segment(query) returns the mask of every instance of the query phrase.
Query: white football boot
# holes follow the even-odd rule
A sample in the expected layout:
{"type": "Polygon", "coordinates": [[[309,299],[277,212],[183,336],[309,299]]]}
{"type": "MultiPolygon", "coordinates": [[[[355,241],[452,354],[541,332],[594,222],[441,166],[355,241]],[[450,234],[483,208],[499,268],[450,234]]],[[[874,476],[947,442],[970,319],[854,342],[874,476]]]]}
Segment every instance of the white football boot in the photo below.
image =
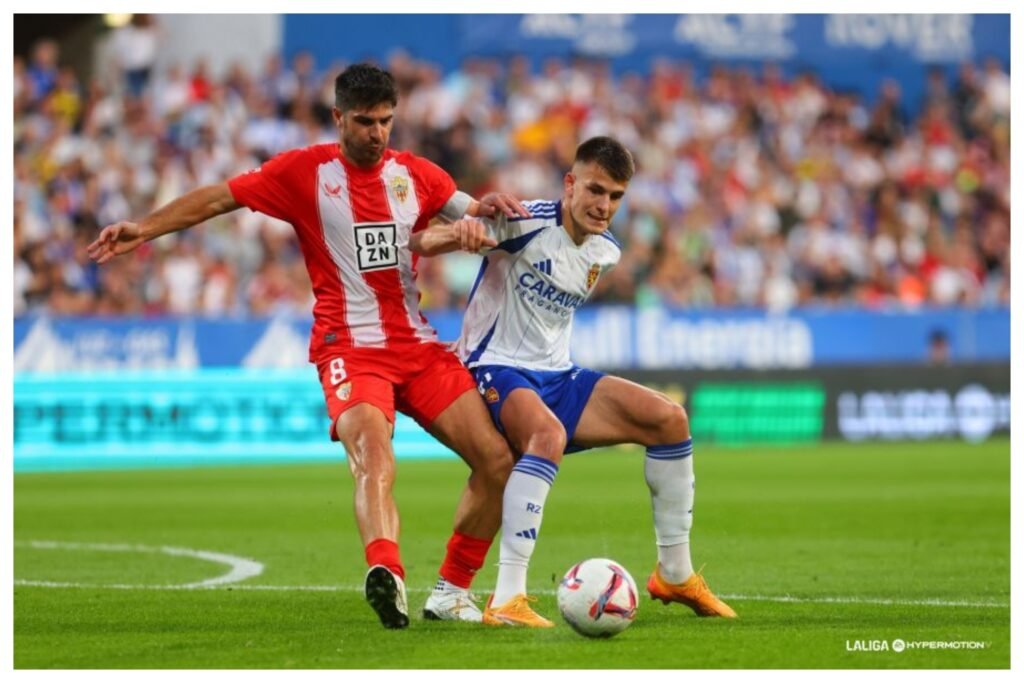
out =
{"type": "Polygon", "coordinates": [[[423,617],[428,620],[459,621],[478,623],[482,621],[482,613],[468,589],[452,588],[449,583],[448,589],[435,587],[427,600],[423,610],[423,617]]]}

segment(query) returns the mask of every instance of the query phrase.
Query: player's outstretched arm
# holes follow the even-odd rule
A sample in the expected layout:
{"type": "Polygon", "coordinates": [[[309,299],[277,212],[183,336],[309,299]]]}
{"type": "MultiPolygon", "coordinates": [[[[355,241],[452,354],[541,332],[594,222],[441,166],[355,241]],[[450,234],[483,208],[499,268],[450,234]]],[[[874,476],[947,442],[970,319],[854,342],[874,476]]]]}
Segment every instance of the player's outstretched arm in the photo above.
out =
{"type": "Polygon", "coordinates": [[[168,233],[184,229],[203,222],[213,217],[239,208],[226,182],[199,188],[188,193],[155,211],[137,223],[122,221],[106,226],[87,248],[89,256],[101,265],[114,257],[131,252],[143,243],[168,233]]]}
{"type": "Polygon", "coordinates": [[[476,254],[483,248],[491,248],[497,246],[497,241],[489,236],[487,228],[481,221],[470,219],[461,219],[451,223],[435,223],[425,230],[415,233],[410,237],[408,248],[415,253],[428,257],[460,250],[476,254]]]}

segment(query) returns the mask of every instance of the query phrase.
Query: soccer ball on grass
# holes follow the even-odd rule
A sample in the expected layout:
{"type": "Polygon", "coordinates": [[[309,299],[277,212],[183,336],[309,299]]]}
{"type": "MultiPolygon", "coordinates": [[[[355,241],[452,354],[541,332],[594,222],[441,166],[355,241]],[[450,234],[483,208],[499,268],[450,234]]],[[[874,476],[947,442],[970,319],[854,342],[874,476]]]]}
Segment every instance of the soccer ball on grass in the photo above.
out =
{"type": "Polygon", "coordinates": [[[596,558],[583,561],[573,566],[565,575],[557,591],[558,607],[564,619],[575,631],[587,637],[608,638],[626,629],[634,620],[637,608],[637,588],[632,576],[619,564],[606,558],[596,558]]]}

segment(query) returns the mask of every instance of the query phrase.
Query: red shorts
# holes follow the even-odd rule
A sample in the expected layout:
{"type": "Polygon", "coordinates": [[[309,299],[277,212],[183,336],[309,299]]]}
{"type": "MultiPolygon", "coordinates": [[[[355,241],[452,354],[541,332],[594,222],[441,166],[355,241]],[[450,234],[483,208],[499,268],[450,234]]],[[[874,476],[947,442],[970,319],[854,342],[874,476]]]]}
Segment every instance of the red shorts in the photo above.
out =
{"type": "Polygon", "coordinates": [[[393,425],[397,410],[413,418],[424,428],[428,428],[441,413],[466,391],[475,390],[475,381],[455,354],[439,343],[422,343],[398,350],[386,349],[350,349],[334,352],[327,349],[316,362],[330,418],[330,435],[332,440],[338,440],[334,427],[339,416],[346,410],[365,401],[379,408],[393,425]]]}

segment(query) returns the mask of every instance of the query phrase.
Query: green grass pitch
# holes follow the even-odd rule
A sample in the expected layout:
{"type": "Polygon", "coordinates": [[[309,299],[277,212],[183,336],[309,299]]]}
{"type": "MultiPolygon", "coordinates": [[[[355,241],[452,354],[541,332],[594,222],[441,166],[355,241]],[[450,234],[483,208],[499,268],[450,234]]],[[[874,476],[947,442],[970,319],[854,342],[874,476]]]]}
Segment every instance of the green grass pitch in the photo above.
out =
{"type": "MultiPolygon", "coordinates": [[[[16,475],[14,479],[14,665],[19,668],[1008,668],[1010,663],[1010,449],[1008,439],[975,446],[949,442],[815,446],[786,449],[698,449],[693,556],[711,584],[741,614],[737,621],[701,619],[678,605],[664,606],[649,599],[642,588],[655,560],[650,508],[638,447],[569,455],[552,490],[530,576],[539,611],[557,620],[557,628],[541,631],[426,622],[418,616],[440,562],[466,467],[455,461],[401,462],[396,490],[403,523],[401,542],[413,619],[406,631],[384,631],[359,593],[365,567],[351,512],[351,481],[344,464],[16,475]],[[554,595],[558,579],[575,561],[594,556],[611,556],[630,570],[642,590],[636,623],[611,641],[590,641],[575,634],[558,617],[554,595]],[[155,552],[162,545],[239,556],[263,564],[261,575],[210,589],[172,589],[167,586],[204,582],[228,569],[201,557],[155,552]],[[982,642],[979,649],[851,650],[899,638],[909,643],[982,642]]],[[[495,578],[496,546],[474,586],[485,597],[495,578]]]]}

